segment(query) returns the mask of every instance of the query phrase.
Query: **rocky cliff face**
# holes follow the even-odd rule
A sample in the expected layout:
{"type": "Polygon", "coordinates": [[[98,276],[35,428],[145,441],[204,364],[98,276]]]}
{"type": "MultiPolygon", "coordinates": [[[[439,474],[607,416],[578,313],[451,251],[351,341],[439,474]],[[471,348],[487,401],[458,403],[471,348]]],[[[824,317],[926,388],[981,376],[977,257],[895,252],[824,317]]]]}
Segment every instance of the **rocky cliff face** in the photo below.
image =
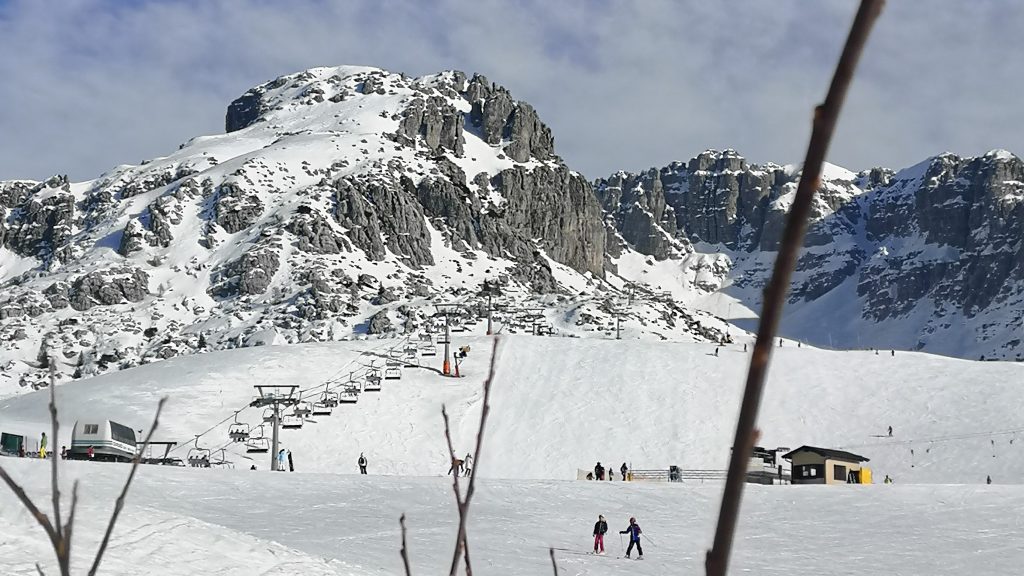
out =
{"type": "MultiPolygon", "coordinates": [[[[483,280],[500,281],[524,305],[541,294],[591,298],[603,283],[608,230],[590,182],[568,168],[555,153],[553,136],[534,109],[484,77],[453,71],[415,79],[369,67],[317,68],[282,77],[249,90],[227,107],[226,134],[195,138],[170,155],[136,166],[122,166],[90,182],[72,183],[60,176],[41,182],[0,182],[0,347],[0,381],[34,385],[42,381],[41,351],[56,351],[65,374],[84,375],[203,350],[272,342],[298,342],[407,333],[431,321],[433,301],[471,302],[483,280]]],[[[722,340],[725,327],[708,316],[660,307],[678,327],[652,323],[659,330],[705,340],[722,340]]],[[[595,330],[586,320],[566,329],[595,330]]]]}
{"type": "MultiPolygon", "coordinates": [[[[998,151],[972,159],[943,154],[899,173],[879,168],[857,174],[827,165],[793,283],[786,327],[791,335],[832,346],[877,346],[921,349],[955,355],[1013,358],[1024,355],[1021,305],[1024,301],[1024,162],[1010,153],[998,151]]],[[[707,151],[688,161],[637,174],[620,172],[594,183],[604,210],[613,218],[620,236],[634,249],[658,260],[683,257],[687,241],[697,247],[697,252],[717,251],[729,255],[730,266],[718,269],[718,285],[756,309],[800,174],[791,167],[750,165],[734,151],[707,151]]]]}

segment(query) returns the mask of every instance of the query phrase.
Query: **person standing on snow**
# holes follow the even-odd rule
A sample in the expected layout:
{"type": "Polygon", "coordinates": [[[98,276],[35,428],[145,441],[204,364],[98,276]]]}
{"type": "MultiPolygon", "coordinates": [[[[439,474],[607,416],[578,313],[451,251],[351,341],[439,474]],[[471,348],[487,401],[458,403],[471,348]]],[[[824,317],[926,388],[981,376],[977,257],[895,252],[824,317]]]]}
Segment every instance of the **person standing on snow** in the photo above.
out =
{"type": "Polygon", "coordinates": [[[44,431],[41,436],[39,454],[39,458],[44,459],[46,458],[47,441],[47,437],[44,431]]]}
{"type": "Polygon", "coordinates": [[[642,559],[643,555],[640,540],[640,535],[642,532],[634,517],[629,518],[630,523],[626,530],[620,531],[620,534],[630,534],[630,541],[625,554],[625,558],[629,558],[632,550],[635,546],[638,552],[638,557],[642,559]]]}
{"type": "Polygon", "coordinates": [[[360,470],[360,474],[367,475],[367,460],[362,452],[357,462],[357,463],[360,470]]]}
{"type": "Polygon", "coordinates": [[[472,471],[472,464],[473,458],[471,453],[467,453],[463,461],[464,474],[463,475],[467,477],[471,475],[472,471]]]}
{"type": "Polygon", "coordinates": [[[604,480],[605,469],[600,462],[597,462],[594,471],[595,476],[596,480],[600,481],[604,480]]]}
{"type": "Polygon", "coordinates": [[[286,453],[286,449],[280,449],[280,450],[277,456],[278,462],[278,471],[285,471],[286,453]]]}
{"type": "Polygon", "coordinates": [[[622,478],[624,482],[627,479],[628,467],[626,463],[624,462],[620,468],[620,472],[622,473],[622,478]]]}
{"type": "Polygon", "coordinates": [[[455,476],[459,476],[463,468],[464,462],[460,459],[452,458],[450,468],[447,475],[451,475],[454,473],[455,476]]]}
{"type": "Polygon", "coordinates": [[[603,515],[599,515],[599,520],[595,523],[593,532],[594,540],[594,553],[603,555],[605,551],[603,542],[604,538],[604,534],[608,532],[608,526],[603,515]]]}

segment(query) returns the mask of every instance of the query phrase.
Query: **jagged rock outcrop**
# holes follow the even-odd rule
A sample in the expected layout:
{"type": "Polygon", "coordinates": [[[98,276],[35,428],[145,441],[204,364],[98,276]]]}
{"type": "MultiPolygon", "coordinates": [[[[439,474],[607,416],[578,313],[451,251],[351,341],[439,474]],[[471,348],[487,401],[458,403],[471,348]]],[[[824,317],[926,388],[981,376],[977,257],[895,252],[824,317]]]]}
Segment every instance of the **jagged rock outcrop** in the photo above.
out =
{"type": "Polygon", "coordinates": [[[149,275],[140,268],[124,267],[89,273],[76,278],[71,283],[66,293],[60,293],[61,285],[56,286],[57,296],[65,297],[72,308],[78,311],[84,311],[98,305],[108,306],[128,302],[140,302],[148,293],[149,275]]]}
{"type": "Polygon", "coordinates": [[[216,221],[224,230],[230,234],[236,233],[254,224],[263,212],[263,203],[257,194],[245,191],[241,186],[234,182],[226,182],[219,187],[215,206],[216,216],[216,221]]]}

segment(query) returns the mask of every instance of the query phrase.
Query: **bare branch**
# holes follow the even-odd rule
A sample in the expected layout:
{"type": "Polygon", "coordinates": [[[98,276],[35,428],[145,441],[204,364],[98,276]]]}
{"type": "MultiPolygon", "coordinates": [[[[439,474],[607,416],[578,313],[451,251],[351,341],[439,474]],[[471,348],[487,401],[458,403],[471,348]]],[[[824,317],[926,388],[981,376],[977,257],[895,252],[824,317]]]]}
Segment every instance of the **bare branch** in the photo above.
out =
{"type": "Polygon", "coordinates": [[[551,559],[554,576],[558,576],[559,573],[555,558],[555,552],[553,547],[549,549],[550,557],[551,559]]]}
{"type": "Polygon", "coordinates": [[[125,499],[142,457],[146,450],[153,435],[159,424],[159,416],[168,397],[163,397],[159,401],[154,419],[142,446],[133,460],[131,469],[122,491],[117,500],[111,517],[92,566],[88,574],[90,576],[95,576],[107,547],[118,517],[123,508],[125,499]]]}
{"type": "MultiPolygon", "coordinates": [[[[500,338],[496,337],[493,343],[488,375],[484,383],[484,396],[480,424],[478,430],[476,447],[473,459],[475,469],[479,469],[480,458],[483,438],[488,414],[490,409],[489,400],[492,383],[496,369],[497,351],[500,338]]],[[[455,550],[449,576],[455,576],[458,565],[458,559],[466,543],[466,527],[470,502],[474,491],[477,474],[473,473],[470,478],[465,497],[459,501],[459,524],[455,550]]],[[[446,434],[449,438],[449,451],[454,455],[451,445],[446,414],[445,412],[446,428],[446,434]]],[[[466,569],[467,575],[471,575],[471,567],[466,553],[466,569]]]]}
{"type": "Polygon", "coordinates": [[[35,519],[42,527],[56,550],[58,543],[58,537],[49,519],[31,500],[27,495],[22,487],[13,480],[2,466],[0,466],[0,477],[8,486],[35,519]]]}
{"type": "Polygon", "coordinates": [[[834,74],[825,102],[815,109],[812,132],[801,177],[787,221],[770,281],[765,290],[760,323],[753,351],[734,441],[713,547],[707,554],[705,565],[707,576],[726,576],[750,453],[753,446],[754,429],[772,351],[772,346],[799,249],[802,244],[813,197],[819,185],[822,166],[849,86],[868,35],[884,4],[884,0],[862,0],[834,74]]]}
{"type": "Polygon", "coordinates": [[[45,574],[42,569],[39,563],[36,563],[35,566],[39,575],[41,576],[45,576],[45,574]]]}
{"type": "Polygon", "coordinates": [[[77,478],[73,484],[71,501],[69,514],[63,530],[63,537],[65,544],[64,550],[67,561],[67,569],[70,574],[70,565],[71,549],[73,530],[78,501],[78,489],[79,483],[77,478]]]}
{"type": "MultiPolygon", "coordinates": [[[[51,449],[57,442],[59,427],[55,396],[56,379],[56,357],[49,357],[50,394],[49,411],[51,419],[51,436],[49,440],[51,449]]],[[[54,528],[59,541],[63,539],[63,530],[61,525],[60,498],[58,464],[57,458],[51,458],[52,463],[51,470],[52,500],[54,512],[54,528]]],[[[58,548],[57,554],[60,559],[62,550],[58,548]]]]}
{"type": "Polygon", "coordinates": [[[402,547],[400,552],[403,562],[405,573],[406,576],[411,576],[411,571],[408,557],[406,541],[406,537],[405,514],[403,513],[400,518],[400,522],[402,539],[402,547]]]}

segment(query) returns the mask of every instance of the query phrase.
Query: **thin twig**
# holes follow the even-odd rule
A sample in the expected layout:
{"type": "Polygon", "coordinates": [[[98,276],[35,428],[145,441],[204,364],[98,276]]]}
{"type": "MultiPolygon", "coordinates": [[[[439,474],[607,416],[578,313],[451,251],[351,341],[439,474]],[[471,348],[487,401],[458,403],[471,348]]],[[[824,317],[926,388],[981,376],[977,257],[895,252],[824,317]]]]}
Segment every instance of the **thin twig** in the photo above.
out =
{"type": "Polygon", "coordinates": [[[37,562],[35,565],[36,568],[39,575],[41,576],[45,576],[45,574],[41,567],[39,563],[37,562]]]}
{"type": "MultiPolygon", "coordinates": [[[[73,483],[71,503],[69,514],[66,523],[64,527],[63,536],[65,544],[65,555],[69,560],[71,556],[71,549],[73,530],[78,500],[78,489],[79,483],[77,479],[73,483]]],[[[70,561],[67,568],[70,572],[70,561]]]]}
{"type": "Polygon", "coordinates": [[[22,487],[13,480],[2,466],[0,466],[0,477],[8,486],[15,495],[22,503],[30,513],[42,527],[56,550],[58,543],[58,537],[49,519],[31,500],[27,495],[22,487]]]}
{"type": "Polygon", "coordinates": [[[819,186],[822,167],[845,96],[869,33],[884,4],[884,0],[862,0],[834,74],[825,102],[815,109],[812,132],[801,177],[785,228],[771,278],[765,290],[759,329],[753,351],[734,441],[713,547],[707,554],[705,565],[707,576],[725,576],[727,570],[749,458],[754,441],[756,420],[772,350],[772,346],[799,249],[802,243],[814,194],[819,186]]]}
{"type": "Polygon", "coordinates": [[[119,514],[123,508],[125,499],[142,457],[146,450],[153,435],[159,424],[159,416],[168,397],[163,397],[159,401],[154,419],[143,444],[141,448],[134,458],[130,472],[121,493],[116,501],[114,509],[93,564],[88,574],[90,576],[95,576],[107,547],[119,514]]]}
{"type": "MultiPolygon", "coordinates": [[[[50,394],[49,411],[51,419],[51,434],[50,443],[54,445],[58,442],[58,435],[59,427],[55,396],[56,378],[56,357],[49,357],[48,363],[49,365],[50,379],[49,390],[50,394]]],[[[59,480],[58,469],[58,463],[56,458],[51,458],[52,462],[51,471],[52,501],[54,512],[54,528],[59,540],[63,539],[63,530],[61,524],[59,480]]],[[[62,558],[61,550],[57,550],[58,559],[62,558]]]]}
{"type": "Polygon", "coordinates": [[[408,557],[406,541],[406,537],[405,514],[403,513],[400,518],[402,546],[400,552],[403,563],[406,576],[411,576],[411,571],[408,557]]]}
{"type": "Polygon", "coordinates": [[[552,568],[553,570],[554,576],[558,576],[559,572],[555,558],[555,552],[553,547],[549,548],[549,552],[552,564],[552,568]]]}
{"type": "MultiPolygon", "coordinates": [[[[473,459],[474,469],[479,469],[481,452],[487,418],[490,409],[489,402],[490,393],[496,367],[498,345],[500,338],[495,338],[492,348],[488,375],[484,383],[484,395],[475,451],[473,459]]],[[[459,525],[455,550],[449,576],[455,576],[457,569],[459,557],[466,538],[466,529],[469,507],[475,488],[475,481],[478,475],[475,471],[471,474],[465,497],[462,501],[459,508],[460,512],[459,525]]],[[[471,574],[471,569],[467,558],[467,574],[471,574]]]]}

